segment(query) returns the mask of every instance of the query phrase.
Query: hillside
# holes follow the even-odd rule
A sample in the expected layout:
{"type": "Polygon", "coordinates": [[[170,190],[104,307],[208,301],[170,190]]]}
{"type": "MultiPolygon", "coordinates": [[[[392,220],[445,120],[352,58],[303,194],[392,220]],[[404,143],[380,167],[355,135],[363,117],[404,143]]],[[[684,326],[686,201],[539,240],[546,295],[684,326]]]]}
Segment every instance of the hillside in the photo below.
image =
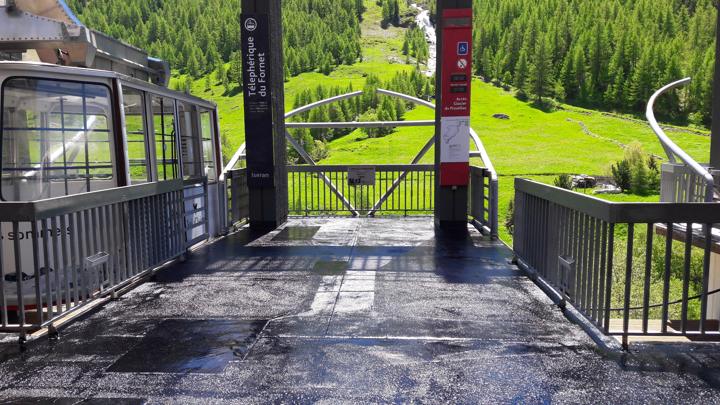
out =
{"type": "MultiPolygon", "coordinates": [[[[629,117],[582,109],[566,105],[549,113],[537,108],[532,103],[519,101],[512,93],[476,79],[473,84],[472,125],[483,141],[500,176],[500,222],[504,222],[507,207],[514,195],[513,182],[515,177],[524,177],[551,184],[559,174],[586,174],[596,176],[607,176],[611,164],[623,158],[624,150],[619,144],[627,145],[637,140],[648,153],[664,156],[661,145],[647,124],[629,117]],[[496,112],[510,115],[510,120],[499,120],[492,117],[496,112]],[[581,123],[593,134],[588,136],[581,123]]],[[[401,128],[396,133],[380,139],[366,139],[359,130],[329,144],[330,157],[322,162],[328,164],[408,163],[433,133],[432,128],[401,128]]],[[[709,136],[679,128],[667,131],[671,138],[699,161],[707,161],[709,151],[709,136]]],[[[620,201],[658,201],[659,196],[618,195],[604,197],[620,201]]],[[[434,119],[434,114],[430,109],[420,108],[407,115],[408,120],[434,119]]],[[[434,158],[431,151],[422,163],[432,163],[434,158]]],[[[502,236],[504,240],[512,240],[503,227],[502,236]]],[[[475,164],[482,165],[478,159],[475,164]]]]}
{"type": "MultiPolygon", "coordinates": [[[[568,104],[536,103],[532,91],[502,86],[500,82],[488,83],[478,78],[473,82],[472,124],[483,140],[501,177],[500,211],[502,216],[513,195],[513,178],[520,175],[551,183],[558,174],[585,174],[599,176],[608,174],[610,165],[623,158],[624,146],[638,140],[648,154],[663,156],[663,152],[651,129],[632,111],[612,113],[572,106],[585,103],[572,100],[568,104]],[[498,112],[509,115],[511,120],[498,120],[491,117],[498,112]],[[528,92],[531,100],[523,102],[517,93],[528,92]]],[[[407,29],[394,26],[388,7],[374,0],[365,0],[362,14],[357,23],[360,34],[357,39],[363,55],[353,63],[334,66],[329,72],[314,71],[288,75],[285,86],[286,109],[291,109],[303,93],[323,88],[362,89],[370,76],[385,83],[401,72],[413,72],[418,62],[412,57],[404,54],[407,29]]],[[[402,128],[387,136],[372,139],[359,130],[335,139],[323,139],[329,155],[321,162],[327,164],[408,163],[432,134],[432,128],[402,128]]],[[[234,61],[224,61],[215,72],[193,78],[189,71],[176,70],[171,86],[178,89],[187,88],[195,95],[216,101],[219,108],[225,156],[229,157],[244,140],[243,106],[241,90],[236,83],[228,83],[220,72],[232,72],[234,61]]],[[[676,127],[668,134],[699,161],[707,161],[709,138],[701,127],[688,128],[676,127]]],[[[488,16],[477,17],[478,24],[496,13],[527,12],[521,5],[525,2],[503,2],[506,6],[486,11],[488,16]]],[[[492,37],[502,43],[504,36],[488,36],[490,32],[499,33],[497,24],[488,22],[487,28],[476,32],[476,40],[482,42],[492,37]]],[[[434,114],[426,107],[406,112],[405,120],[432,119],[434,114]]],[[[688,14],[685,26],[693,26],[700,37],[707,39],[709,28],[699,28],[697,21],[703,14],[688,14]]],[[[679,94],[674,100],[682,106],[694,105],[691,95],[695,88],[679,94]]],[[[657,200],[658,196],[621,195],[609,198],[634,201],[657,200]]],[[[650,92],[670,76],[657,75],[642,90],[650,92]]],[[[398,5],[398,19],[408,19],[408,7],[402,1],[398,5]]],[[[646,6],[645,2],[628,0],[625,2],[640,11],[646,6]]],[[[703,1],[682,3],[704,10],[703,1]]],[[[486,64],[479,60],[478,69],[485,74],[486,64]]],[[[607,49],[608,64],[612,59],[610,45],[607,49]]],[[[530,72],[536,72],[532,62],[528,61],[530,72]]],[[[432,162],[432,151],[423,162],[432,162]]],[[[675,21],[666,9],[667,21],[675,21]]],[[[591,69],[586,67],[579,70],[590,74],[591,69]]],[[[562,4],[566,0],[558,0],[551,4],[562,4]]],[[[701,81],[696,81],[700,87],[707,85],[701,81]]],[[[686,106],[684,113],[692,114],[686,106]]],[[[95,8],[103,2],[96,1],[95,8]]],[[[595,100],[602,108],[603,102],[595,100]]]]}
{"type": "MultiPolygon", "coordinates": [[[[169,61],[174,68],[197,78],[214,71],[222,64],[239,58],[239,36],[240,0],[159,0],[155,1],[139,0],[93,0],[69,0],[69,5],[77,12],[80,19],[93,28],[147,50],[152,55],[169,61]]],[[[283,0],[283,9],[286,16],[283,20],[286,65],[289,76],[316,70],[330,71],[336,65],[354,63],[361,56],[359,18],[364,9],[362,0],[283,0]]]]}
{"type": "Polygon", "coordinates": [[[666,98],[658,106],[659,113],[666,118],[681,122],[690,122],[697,125],[708,124],[710,120],[710,86],[713,72],[716,10],[712,0],[605,0],[601,1],[551,0],[507,0],[485,1],[475,0],[475,50],[477,75],[509,84],[537,96],[551,96],[574,104],[637,113],[641,113],[653,90],[679,78],[690,76],[696,80],[679,95],[666,98]]]}
{"type": "MultiPolygon", "coordinates": [[[[652,90],[680,77],[694,77],[692,85],[659,103],[658,110],[661,116],[674,122],[707,127],[710,121],[710,86],[714,59],[715,9],[712,0],[610,0],[601,2],[588,0],[509,0],[487,1],[475,0],[474,40],[476,73],[485,79],[512,86],[532,98],[552,97],[573,105],[639,114],[652,90]]],[[[235,0],[159,0],[155,1],[133,0],[68,0],[71,6],[88,25],[148,50],[154,55],[168,60],[177,71],[197,79],[220,69],[220,79],[232,83],[240,83],[238,47],[240,2],[235,0]]],[[[288,78],[309,72],[330,73],[340,66],[350,66],[384,47],[362,38],[383,28],[408,24],[409,0],[287,0],[283,2],[284,16],[286,71],[288,78]]],[[[395,39],[392,34],[375,36],[378,42],[395,39]]],[[[425,59],[414,50],[416,41],[409,41],[412,55],[425,59]]],[[[433,1],[423,0],[416,3],[432,8],[433,1]]],[[[397,61],[407,59],[402,54],[397,61]]]]}

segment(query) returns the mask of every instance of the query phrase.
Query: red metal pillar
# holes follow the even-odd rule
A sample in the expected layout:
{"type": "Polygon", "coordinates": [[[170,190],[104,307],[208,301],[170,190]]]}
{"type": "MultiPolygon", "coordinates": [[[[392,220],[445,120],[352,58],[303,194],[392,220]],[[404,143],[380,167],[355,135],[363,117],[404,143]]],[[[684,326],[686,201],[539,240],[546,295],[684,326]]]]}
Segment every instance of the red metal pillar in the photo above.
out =
{"type": "Polygon", "coordinates": [[[472,69],[472,0],[437,0],[437,35],[436,110],[435,167],[436,177],[435,210],[435,222],[440,229],[466,229],[468,220],[470,117],[472,69]]]}

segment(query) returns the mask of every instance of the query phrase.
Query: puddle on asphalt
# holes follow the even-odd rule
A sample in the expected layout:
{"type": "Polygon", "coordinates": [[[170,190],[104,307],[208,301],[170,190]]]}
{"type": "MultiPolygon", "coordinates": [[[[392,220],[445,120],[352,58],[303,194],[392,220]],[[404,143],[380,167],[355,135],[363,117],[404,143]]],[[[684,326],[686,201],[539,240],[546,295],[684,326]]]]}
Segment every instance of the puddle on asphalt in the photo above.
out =
{"type": "Polygon", "coordinates": [[[171,319],[162,322],[142,339],[139,344],[113,364],[107,372],[151,373],[220,373],[230,361],[244,358],[251,346],[267,323],[265,320],[253,321],[218,320],[195,320],[171,319]]]}
{"type": "Polygon", "coordinates": [[[312,240],[317,233],[321,227],[319,226],[288,226],[279,232],[276,236],[272,238],[272,241],[308,241],[312,240]]]}

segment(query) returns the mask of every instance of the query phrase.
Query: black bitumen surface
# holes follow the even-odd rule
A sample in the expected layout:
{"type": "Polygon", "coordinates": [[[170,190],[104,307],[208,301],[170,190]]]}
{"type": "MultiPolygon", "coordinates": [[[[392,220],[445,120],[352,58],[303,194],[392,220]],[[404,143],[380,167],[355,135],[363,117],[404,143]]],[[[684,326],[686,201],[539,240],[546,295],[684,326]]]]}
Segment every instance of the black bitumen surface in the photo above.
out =
{"type": "Polygon", "coordinates": [[[62,330],[59,341],[43,339],[29,343],[24,353],[12,341],[0,344],[0,404],[47,403],[65,404],[216,403],[407,403],[720,403],[720,345],[635,346],[629,355],[600,350],[582,329],[570,322],[535,285],[510,263],[511,250],[472,231],[465,240],[435,236],[431,218],[409,219],[328,219],[294,220],[284,229],[256,238],[246,229],[193,253],[185,263],[173,265],[142,286],[62,330]]]}

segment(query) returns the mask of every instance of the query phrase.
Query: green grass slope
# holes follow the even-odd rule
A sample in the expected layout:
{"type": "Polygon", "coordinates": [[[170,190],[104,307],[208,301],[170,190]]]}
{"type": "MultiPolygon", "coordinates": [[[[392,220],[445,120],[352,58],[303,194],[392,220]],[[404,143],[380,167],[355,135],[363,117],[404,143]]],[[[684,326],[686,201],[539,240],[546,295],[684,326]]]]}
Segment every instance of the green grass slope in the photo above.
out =
{"type": "MultiPolygon", "coordinates": [[[[514,195],[513,185],[515,177],[523,177],[549,183],[560,173],[602,176],[606,174],[611,163],[621,159],[624,154],[623,146],[638,140],[647,152],[663,157],[663,151],[655,135],[646,123],[634,119],[566,106],[551,112],[542,111],[530,103],[520,101],[511,93],[476,79],[473,84],[472,107],[472,125],[483,141],[500,176],[500,206],[501,222],[504,221],[506,208],[514,195]],[[510,120],[499,120],[492,117],[498,113],[510,115],[510,120]],[[592,135],[586,133],[581,122],[592,135]]],[[[434,132],[433,128],[402,128],[387,137],[368,140],[360,130],[329,143],[330,157],[322,162],[327,164],[394,163],[409,163],[415,155],[434,132]]],[[[670,137],[699,161],[706,161],[709,148],[709,137],[678,129],[667,132],[670,137]]],[[[428,108],[420,108],[408,113],[406,120],[433,119],[434,113],[428,108]]],[[[622,195],[605,197],[615,201],[658,201],[658,196],[636,196],[622,195]]],[[[433,160],[433,151],[422,162],[430,164],[433,160]]],[[[509,241],[509,236],[503,228],[503,238],[509,241]]]]}
{"type": "MultiPolygon", "coordinates": [[[[475,79],[472,89],[472,125],[482,139],[500,175],[500,211],[503,222],[506,209],[514,194],[513,185],[514,177],[526,177],[549,183],[559,174],[585,174],[598,176],[607,175],[610,164],[623,157],[623,146],[638,140],[648,153],[664,156],[661,146],[647,124],[641,120],[564,105],[554,111],[544,111],[535,107],[532,103],[519,101],[512,93],[475,79]],[[508,114],[511,120],[499,120],[492,117],[496,113],[508,114]]],[[[317,73],[306,73],[288,80],[285,84],[285,109],[291,109],[295,95],[307,88],[312,89],[321,84],[327,87],[352,85],[356,89],[361,89],[368,75],[376,75],[386,80],[398,72],[414,69],[412,65],[405,65],[401,52],[404,29],[394,27],[380,28],[381,10],[374,0],[366,0],[367,9],[361,25],[363,34],[363,59],[352,66],[340,66],[328,76],[317,73]]],[[[409,163],[434,132],[432,127],[402,128],[383,138],[369,139],[359,130],[328,144],[330,155],[322,164],[374,164],[409,163]]],[[[224,151],[226,158],[245,140],[242,94],[235,88],[227,95],[220,84],[211,79],[211,91],[205,91],[205,79],[194,81],[192,94],[215,101],[219,107],[221,129],[226,135],[229,144],[224,151]]],[[[709,137],[685,128],[672,128],[667,134],[700,162],[708,159],[709,137]]],[[[434,111],[421,107],[407,113],[405,120],[425,120],[434,118],[434,111]]],[[[657,196],[646,197],[623,195],[605,197],[617,201],[655,201],[657,196]]],[[[422,162],[433,163],[434,151],[430,151],[422,162]]],[[[504,239],[509,240],[509,235],[503,233],[504,239]]]]}

